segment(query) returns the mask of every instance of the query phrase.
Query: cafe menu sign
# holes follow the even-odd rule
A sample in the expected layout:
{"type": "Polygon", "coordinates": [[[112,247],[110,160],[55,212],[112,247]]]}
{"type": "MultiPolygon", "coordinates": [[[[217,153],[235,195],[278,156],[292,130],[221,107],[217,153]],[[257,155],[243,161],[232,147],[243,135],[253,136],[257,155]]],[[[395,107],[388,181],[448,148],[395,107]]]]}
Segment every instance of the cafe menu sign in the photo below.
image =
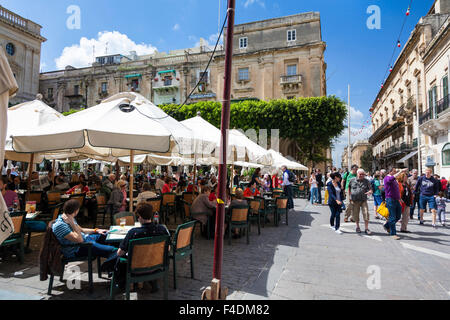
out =
{"type": "Polygon", "coordinates": [[[9,215],[8,210],[3,198],[1,196],[0,199],[0,244],[2,244],[8,237],[14,233],[14,228],[13,223],[9,215]]]}

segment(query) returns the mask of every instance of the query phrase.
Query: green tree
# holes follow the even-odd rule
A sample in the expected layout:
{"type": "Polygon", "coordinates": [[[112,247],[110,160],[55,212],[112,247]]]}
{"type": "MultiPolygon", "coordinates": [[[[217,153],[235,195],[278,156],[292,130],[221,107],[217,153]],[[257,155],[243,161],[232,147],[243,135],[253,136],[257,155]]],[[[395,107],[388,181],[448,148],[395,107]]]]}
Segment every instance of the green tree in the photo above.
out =
{"type": "MultiPolygon", "coordinates": [[[[333,140],[337,138],[344,130],[344,121],[347,116],[347,110],[343,101],[334,96],[326,97],[301,98],[288,100],[284,99],[265,101],[243,101],[231,104],[230,117],[230,127],[244,130],[253,129],[267,129],[270,136],[270,129],[280,129],[280,138],[290,139],[295,142],[301,160],[314,166],[318,163],[325,161],[324,150],[332,145],[333,140]]],[[[221,112],[221,102],[200,102],[182,107],[175,105],[165,105],[160,107],[179,121],[194,117],[200,112],[201,116],[216,127],[220,128],[221,112]]]]}
{"type": "Polygon", "coordinates": [[[367,172],[368,172],[372,171],[373,155],[373,150],[372,146],[369,146],[367,150],[365,151],[361,157],[360,162],[361,160],[361,167],[367,172]]]}
{"type": "Polygon", "coordinates": [[[69,111],[61,113],[65,116],[68,116],[75,113],[85,110],[85,108],[80,108],[82,109],[70,109],[69,111]]]}

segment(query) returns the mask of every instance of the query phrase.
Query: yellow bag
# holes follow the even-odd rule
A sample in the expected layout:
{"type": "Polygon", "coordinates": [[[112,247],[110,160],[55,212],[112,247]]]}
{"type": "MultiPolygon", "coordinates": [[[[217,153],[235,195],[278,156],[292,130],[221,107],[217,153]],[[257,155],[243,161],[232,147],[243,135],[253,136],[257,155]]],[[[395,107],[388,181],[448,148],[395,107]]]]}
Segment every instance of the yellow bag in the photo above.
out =
{"type": "Polygon", "coordinates": [[[328,189],[326,189],[325,192],[325,196],[324,203],[327,204],[328,204],[328,197],[329,199],[328,189]]]}
{"type": "Polygon", "coordinates": [[[386,208],[386,204],[385,202],[381,202],[383,203],[378,207],[377,212],[379,214],[382,216],[386,219],[390,218],[389,217],[389,211],[387,207],[386,208]]]}

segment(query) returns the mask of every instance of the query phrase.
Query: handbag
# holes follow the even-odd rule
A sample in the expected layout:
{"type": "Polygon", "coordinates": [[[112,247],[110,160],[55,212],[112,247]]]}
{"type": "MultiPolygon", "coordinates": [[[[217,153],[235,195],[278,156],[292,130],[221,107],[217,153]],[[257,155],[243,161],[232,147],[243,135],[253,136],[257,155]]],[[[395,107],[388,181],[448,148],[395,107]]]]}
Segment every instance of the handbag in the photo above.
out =
{"type": "Polygon", "coordinates": [[[379,207],[378,206],[377,213],[379,214],[385,218],[386,219],[390,218],[389,217],[389,211],[387,207],[386,208],[386,203],[384,202],[383,201],[379,207]]]}

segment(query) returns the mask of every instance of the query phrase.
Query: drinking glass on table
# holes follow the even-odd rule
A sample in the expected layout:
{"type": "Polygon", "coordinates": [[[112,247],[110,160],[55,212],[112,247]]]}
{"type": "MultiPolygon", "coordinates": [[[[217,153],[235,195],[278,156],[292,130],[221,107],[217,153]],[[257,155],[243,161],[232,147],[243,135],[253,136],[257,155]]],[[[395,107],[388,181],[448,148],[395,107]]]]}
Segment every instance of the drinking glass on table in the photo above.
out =
{"type": "Polygon", "coordinates": [[[125,218],[121,218],[120,221],[120,227],[124,229],[126,225],[126,219],[125,218]]]}

